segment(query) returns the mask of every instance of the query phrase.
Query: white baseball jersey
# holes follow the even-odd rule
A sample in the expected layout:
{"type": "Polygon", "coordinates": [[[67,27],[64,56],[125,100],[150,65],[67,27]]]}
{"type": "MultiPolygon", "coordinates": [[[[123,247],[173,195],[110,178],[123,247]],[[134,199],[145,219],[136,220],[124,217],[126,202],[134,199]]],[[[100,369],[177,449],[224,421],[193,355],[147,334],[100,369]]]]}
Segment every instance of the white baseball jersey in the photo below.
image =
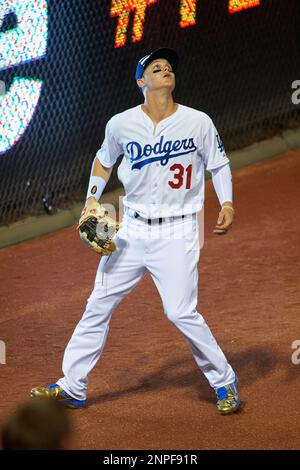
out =
{"type": "Polygon", "coordinates": [[[118,177],[125,189],[124,205],[137,212],[143,217],[151,218],[175,216],[197,212],[201,210],[204,200],[205,168],[210,171],[229,162],[219,135],[210,117],[204,113],[186,106],[178,105],[176,112],[159,122],[155,128],[151,119],[142,109],[140,105],[113,116],[107,123],[104,142],[96,155],[104,167],[112,167],[120,155],[124,155],[118,170],[118,177]]]}
{"type": "MultiPolygon", "coordinates": [[[[121,226],[115,238],[116,250],[109,256],[102,256],[97,273],[93,291],[88,300],[85,312],[77,326],[65,351],[63,363],[64,377],[57,381],[58,385],[76,400],[86,400],[89,374],[101,356],[109,330],[111,316],[119,303],[143,278],[146,272],[150,273],[160,295],[166,316],[183,335],[200,370],[204,373],[211,387],[219,388],[236,381],[235,373],[217,343],[203,317],[197,310],[198,296],[198,264],[200,249],[196,216],[186,217],[169,223],[149,224],[139,217],[134,217],[125,211],[121,226]]],[[[193,213],[201,210],[204,198],[204,168],[212,170],[228,163],[221,140],[210,118],[205,113],[180,105],[176,112],[159,123],[155,129],[151,120],[139,105],[113,117],[107,124],[105,139],[96,156],[105,167],[112,167],[121,153],[125,155],[118,169],[118,175],[125,188],[124,205],[147,218],[167,217],[193,213]]]]}

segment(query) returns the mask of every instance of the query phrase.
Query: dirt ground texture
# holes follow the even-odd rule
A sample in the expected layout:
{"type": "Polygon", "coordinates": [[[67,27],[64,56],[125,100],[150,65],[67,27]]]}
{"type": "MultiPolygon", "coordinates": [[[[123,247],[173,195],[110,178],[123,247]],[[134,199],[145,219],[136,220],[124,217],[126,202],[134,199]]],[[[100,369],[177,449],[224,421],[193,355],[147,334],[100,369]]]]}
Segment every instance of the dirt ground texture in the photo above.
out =
{"type": "MultiPolygon", "coordinates": [[[[218,214],[218,202],[210,180],[206,185],[205,220],[205,241],[199,264],[199,300],[198,307],[230,362],[239,375],[243,409],[232,416],[219,416],[215,408],[216,397],[198,368],[183,338],[164,315],[160,298],[149,274],[119,305],[114,313],[105,349],[89,380],[89,407],[84,410],[70,410],[75,428],[74,448],[87,449],[300,449],[300,410],[299,403],[300,365],[292,363],[292,343],[300,337],[299,321],[300,309],[300,197],[300,151],[290,151],[279,157],[235,171],[233,177],[236,216],[233,228],[224,237],[212,233],[218,214]]],[[[1,306],[0,339],[6,343],[7,353],[6,364],[0,365],[1,400],[0,407],[0,421],[27,398],[32,387],[55,382],[61,375],[61,365],[64,349],[85,308],[86,300],[92,289],[98,261],[97,255],[82,244],[74,227],[0,250],[0,290],[1,306]]]]}

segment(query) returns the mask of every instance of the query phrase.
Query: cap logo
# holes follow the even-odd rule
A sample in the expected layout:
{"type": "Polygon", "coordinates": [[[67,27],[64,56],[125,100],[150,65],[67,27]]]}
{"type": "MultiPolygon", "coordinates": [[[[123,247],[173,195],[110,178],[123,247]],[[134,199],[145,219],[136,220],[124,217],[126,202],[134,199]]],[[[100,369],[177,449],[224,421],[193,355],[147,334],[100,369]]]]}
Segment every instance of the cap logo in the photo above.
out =
{"type": "Polygon", "coordinates": [[[150,54],[148,55],[147,55],[144,57],[139,61],[141,65],[144,65],[145,61],[149,58],[151,54],[150,54]]]}

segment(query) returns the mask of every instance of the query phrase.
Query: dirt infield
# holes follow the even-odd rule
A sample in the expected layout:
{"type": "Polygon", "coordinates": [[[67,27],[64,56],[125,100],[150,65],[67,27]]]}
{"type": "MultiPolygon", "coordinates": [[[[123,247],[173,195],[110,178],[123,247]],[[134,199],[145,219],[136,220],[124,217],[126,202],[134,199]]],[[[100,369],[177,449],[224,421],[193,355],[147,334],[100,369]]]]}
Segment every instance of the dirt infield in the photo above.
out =
{"type": "MultiPolygon", "coordinates": [[[[280,157],[236,171],[233,176],[236,217],[233,229],[224,237],[212,234],[218,211],[218,203],[210,180],[206,187],[205,222],[205,242],[200,258],[199,309],[240,378],[240,391],[244,405],[241,411],[231,416],[218,416],[215,406],[215,396],[197,367],[183,338],[164,316],[160,299],[151,278],[147,276],[117,308],[113,316],[109,335],[103,355],[90,377],[89,409],[71,411],[76,429],[75,449],[300,449],[300,411],[299,400],[300,366],[291,362],[293,340],[300,339],[299,319],[300,311],[300,213],[299,209],[300,183],[300,151],[290,151],[280,157]]],[[[86,299],[92,288],[98,260],[97,256],[85,248],[73,227],[25,243],[0,250],[1,340],[5,341],[7,349],[6,365],[0,365],[1,395],[0,420],[26,398],[31,387],[51,383],[61,376],[61,362],[65,346],[85,307],[86,299]]]]}

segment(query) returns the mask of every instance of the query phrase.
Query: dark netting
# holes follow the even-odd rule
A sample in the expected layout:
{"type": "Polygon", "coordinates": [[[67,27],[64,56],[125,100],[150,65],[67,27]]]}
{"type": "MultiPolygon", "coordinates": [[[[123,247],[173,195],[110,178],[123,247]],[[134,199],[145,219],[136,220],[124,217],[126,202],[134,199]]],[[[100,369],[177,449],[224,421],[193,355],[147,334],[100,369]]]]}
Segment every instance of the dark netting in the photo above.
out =
{"type": "MultiPolygon", "coordinates": [[[[227,150],[233,150],[275,134],[282,129],[300,126],[300,107],[292,103],[292,82],[299,77],[300,62],[299,37],[299,0],[261,0],[260,6],[232,14],[228,14],[228,0],[204,0],[196,2],[196,25],[180,29],[180,5],[187,2],[176,0],[145,0],[147,7],[143,39],[138,42],[132,42],[133,15],[130,16],[126,44],[122,47],[114,48],[114,39],[118,18],[110,15],[111,2],[107,0],[48,0],[48,29],[47,52],[44,57],[8,67],[1,67],[0,77],[9,91],[15,77],[29,77],[42,80],[41,94],[34,115],[24,134],[12,148],[0,155],[0,224],[7,224],[27,215],[43,213],[51,204],[54,212],[84,198],[92,160],[103,139],[106,121],[114,114],[136,105],[142,99],[134,80],[134,70],[137,59],[159,46],[168,45],[178,50],[181,62],[177,77],[175,99],[183,104],[203,110],[212,117],[223,138],[227,150]]],[[[2,11],[5,3],[17,4],[18,0],[0,0],[0,47],[2,34],[16,27],[18,19],[13,10],[3,19],[2,11]]],[[[118,185],[115,168],[113,177],[107,187],[107,191],[118,185]]],[[[0,132],[5,127],[3,106],[0,112],[0,132]]],[[[39,3],[40,0],[19,0],[24,3],[39,3]]],[[[113,4],[118,6],[129,2],[113,0],[113,4]]],[[[0,134],[0,143],[4,141],[5,136],[0,134]]]]}

